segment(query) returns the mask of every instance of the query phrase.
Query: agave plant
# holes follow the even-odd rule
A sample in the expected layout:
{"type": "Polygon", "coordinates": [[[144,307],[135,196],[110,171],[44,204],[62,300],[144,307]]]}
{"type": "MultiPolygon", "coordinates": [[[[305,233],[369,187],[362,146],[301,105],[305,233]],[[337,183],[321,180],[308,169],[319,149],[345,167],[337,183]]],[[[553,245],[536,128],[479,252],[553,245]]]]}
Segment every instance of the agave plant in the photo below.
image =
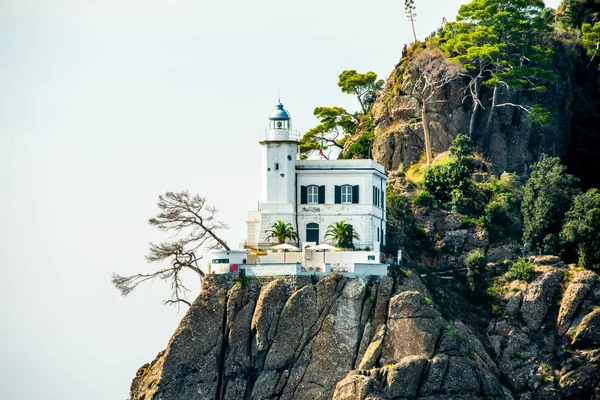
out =
{"type": "Polygon", "coordinates": [[[274,238],[277,242],[277,244],[283,244],[288,239],[293,240],[297,240],[297,235],[294,230],[291,224],[283,221],[277,221],[272,225],[271,229],[264,231],[269,234],[266,238],[267,241],[274,238]]]}
{"type": "Polygon", "coordinates": [[[360,240],[359,236],[353,229],[352,224],[347,224],[344,220],[331,224],[326,231],[325,238],[330,238],[338,247],[345,248],[354,248],[353,239],[360,240]]]}

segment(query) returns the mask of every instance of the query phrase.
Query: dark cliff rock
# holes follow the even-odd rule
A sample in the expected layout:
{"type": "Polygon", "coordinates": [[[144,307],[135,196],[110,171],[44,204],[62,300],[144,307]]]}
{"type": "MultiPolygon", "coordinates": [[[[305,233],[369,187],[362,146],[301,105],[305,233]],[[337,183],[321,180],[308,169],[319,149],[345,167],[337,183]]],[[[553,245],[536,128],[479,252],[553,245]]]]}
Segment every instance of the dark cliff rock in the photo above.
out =
{"type": "Polygon", "coordinates": [[[230,399],[414,399],[426,400],[457,399],[600,399],[600,340],[598,334],[600,323],[600,279],[592,272],[545,265],[537,267],[537,279],[530,283],[516,282],[505,295],[501,317],[490,317],[487,330],[468,325],[473,321],[447,320],[442,316],[428,289],[414,272],[406,271],[398,278],[384,277],[354,278],[332,275],[312,284],[310,277],[262,278],[236,282],[234,276],[210,276],[205,280],[202,293],[189,310],[164,351],[151,363],[141,367],[131,385],[131,400],[230,399]]]}

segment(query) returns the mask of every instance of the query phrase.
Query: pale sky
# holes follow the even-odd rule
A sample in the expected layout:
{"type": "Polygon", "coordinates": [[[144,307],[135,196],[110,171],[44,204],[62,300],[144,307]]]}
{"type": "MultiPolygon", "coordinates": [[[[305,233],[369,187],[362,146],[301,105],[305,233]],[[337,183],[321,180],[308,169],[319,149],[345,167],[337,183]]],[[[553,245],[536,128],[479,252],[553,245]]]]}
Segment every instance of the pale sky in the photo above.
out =
{"type": "MultiPolygon", "coordinates": [[[[400,0],[287,0],[235,0],[215,2],[196,0],[0,0],[0,334],[0,400],[59,399],[124,400],[137,368],[153,359],[166,345],[184,312],[161,304],[170,293],[163,283],[143,286],[124,299],[110,283],[110,273],[132,274],[152,269],[144,260],[149,241],[162,238],[145,223],[155,213],[158,194],[186,189],[207,196],[231,229],[223,236],[235,247],[244,240],[246,211],[255,208],[260,194],[260,148],[257,141],[278,96],[292,115],[294,128],[304,132],[316,123],[311,110],[318,105],[341,105],[354,110],[358,106],[352,98],[339,92],[336,78],[343,69],[372,70],[384,78],[391,72],[411,34],[400,0]]],[[[444,16],[452,21],[462,0],[417,0],[417,34],[422,39],[439,26],[444,16]]],[[[546,3],[556,8],[558,0],[546,3]]]]}

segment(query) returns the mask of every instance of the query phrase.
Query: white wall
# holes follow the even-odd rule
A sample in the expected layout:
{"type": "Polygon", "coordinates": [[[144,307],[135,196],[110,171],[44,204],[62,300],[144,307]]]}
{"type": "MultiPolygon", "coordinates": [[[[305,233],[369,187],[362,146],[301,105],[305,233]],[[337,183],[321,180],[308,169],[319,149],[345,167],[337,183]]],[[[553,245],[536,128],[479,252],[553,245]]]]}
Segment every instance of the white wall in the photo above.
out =
{"type": "Polygon", "coordinates": [[[383,166],[371,160],[302,160],[297,162],[298,186],[296,200],[298,204],[298,231],[301,242],[306,241],[306,225],[311,222],[319,224],[320,243],[325,242],[325,234],[329,225],[343,220],[347,223],[352,224],[360,239],[354,241],[356,246],[373,248],[373,243],[377,241],[377,228],[380,227],[380,243],[382,231],[381,227],[385,225],[385,211],[383,205],[373,205],[373,186],[377,186],[385,194],[386,182],[383,166]],[[345,184],[359,185],[359,204],[335,204],[335,185],[341,186],[345,184]],[[301,187],[310,185],[325,186],[325,204],[301,204],[301,187]]]}
{"type": "Polygon", "coordinates": [[[273,143],[267,141],[261,144],[262,148],[261,178],[262,192],[262,203],[294,203],[294,189],[297,152],[297,142],[273,143]],[[276,171],[276,164],[280,168],[276,171]]]}

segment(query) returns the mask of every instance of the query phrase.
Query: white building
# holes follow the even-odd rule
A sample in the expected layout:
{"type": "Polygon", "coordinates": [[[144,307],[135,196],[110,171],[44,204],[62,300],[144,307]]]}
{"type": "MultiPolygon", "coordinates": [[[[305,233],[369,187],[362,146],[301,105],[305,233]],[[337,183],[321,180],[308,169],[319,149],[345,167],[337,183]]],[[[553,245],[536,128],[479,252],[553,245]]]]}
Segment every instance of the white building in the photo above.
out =
{"type": "Polygon", "coordinates": [[[369,159],[353,160],[299,160],[298,154],[299,138],[298,132],[292,130],[290,115],[280,102],[269,117],[269,129],[263,132],[259,142],[262,148],[262,163],[261,167],[262,185],[261,199],[258,210],[249,212],[247,220],[247,248],[266,249],[275,243],[266,243],[267,231],[277,220],[291,223],[298,235],[301,244],[312,243],[320,244],[329,241],[325,236],[328,227],[334,223],[341,221],[351,224],[360,239],[354,241],[355,248],[377,252],[382,250],[386,240],[385,192],[387,178],[383,166],[369,159]]]}

